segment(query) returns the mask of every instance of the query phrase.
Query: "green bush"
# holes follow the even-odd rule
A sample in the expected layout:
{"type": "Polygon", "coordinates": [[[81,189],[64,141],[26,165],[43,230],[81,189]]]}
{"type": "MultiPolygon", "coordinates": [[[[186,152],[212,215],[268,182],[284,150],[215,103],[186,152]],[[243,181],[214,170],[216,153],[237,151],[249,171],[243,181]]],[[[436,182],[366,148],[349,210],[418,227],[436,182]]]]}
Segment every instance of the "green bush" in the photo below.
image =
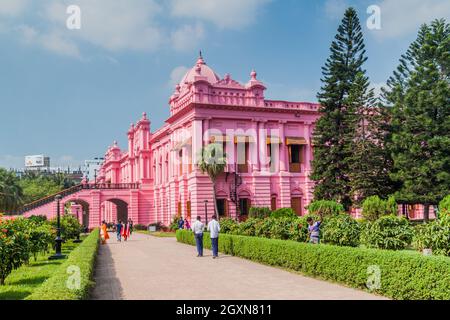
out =
{"type": "Polygon", "coordinates": [[[340,214],[338,215],[325,218],[323,225],[321,229],[322,233],[322,239],[324,243],[337,245],[344,246],[348,246],[355,247],[359,245],[360,231],[359,223],[348,214],[340,214]]]}
{"type": "Polygon", "coordinates": [[[236,234],[251,236],[255,236],[255,232],[257,227],[257,225],[261,223],[261,219],[253,218],[248,218],[246,221],[239,223],[236,229],[233,233],[236,234]]]}
{"type": "Polygon", "coordinates": [[[293,217],[297,217],[297,215],[293,209],[291,208],[279,208],[271,213],[270,216],[272,218],[293,217]]]}
{"type": "Polygon", "coordinates": [[[221,233],[232,233],[236,232],[237,228],[238,228],[238,224],[234,219],[228,218],[222,218],[220,221],[220,225],[221,233]]]}
{"type": "Polygon", "coordinates": [[[395,202],[395,198],[391,197],[387,200],[382,199],[377,196],[372,196],[367,198],[363,201],[362,210],[362,215],[365,219],[370,221],[374,221],[383,216],[392,214],[397,215],[397,206],[395,202]]]}
{"type": "MultiPolygon", "coordinates": [[[[379,288],[374,288],[373,293],[380,294],[391,298],[408,300],[417,299],[422,299],[450,300],[450,259],[443,257],[426,257],[416,253],[345,247],[341,247],[330,245],[313,245],[291,241],[240,236],[225,234],[219,237],[219,251],[225,254],[233,255],[269,265],[280,267],[300,272],[307,275],[340,283],[354,288],[367,289],[368,278],[371,274],[369,268],[373,266],[379,267],[381,272],[381,282],[379,288]]],[[[177,241],[195,246],[195,239],[193,233],[185,230],[177,230],[177,241]]],[[[211,248],[209,234],[205,232],[204,241],[205,248],[211,248]]]]}
{"type": "Polygon", "coordinates": [[[362,230],[360,239],[362,244],[370,248],[398,250],[404,249],[406,247],[411,244],[413,234],[413,230],[408,221],[403,217],[390,215],[388,216],[384,216],[373,222],[367,222],[362,230]]]}
{"type": "Polygon", "coordinates": [[[432,249],[432,253],[435,255],[443,255],[450,256],[450,216],[443,216],[441,219],[430,222],[426,224],[417,225],[415,228],[415,232],[413,240],[413,244],[414,248],[420,251],[424,249],[432,249]]]}
{"type": "Polygon", "coordinates": [[[183,218],[180,216],[176,215],[175,217],[174,215],[172,222],[169,227],[170,230],[173,231],[177,230],[179,228],[178,225],[179,221],[183,218]]]}
{"type": "Polygon", "coordinates": [[[30,257],[29,235],[23,231],[23,226],[22,228],[23,221],[12,220],[4,221],[0,221],[0,285],[4,285],[6,277],[14,270],[18,268],[23,264],[28,262],[30,257]]]}
{"type": "Polygon", "coordinates": [[[251,207],[249,211],[249,218],[257,218],[262,219],[270,217],[271,211],[269,208],[266,207],[251,207]]]}
{"type": "Polygon", "coordinates": [[[53,276],[48,279],[27,298],[27,300],[79,300],[88,298],[89,291],[94,285],[92,278],[94,270],[94,265],[99,243],[99,230],[95,229],[78,247],[71,252],[67,260],[57,270],[53,276]],[[70,277],[79,273],[81,277],[79,287],[75,281],[76,277],[70,277]]]}
{"type": "MultiPolygon", "coordinates": [[[[70,214],[65,214],[67,215],[62,215],[60,219],[61,231],[61,238],[65,241],[73,239],[75,239],[80,232],[82,231],[82,227],[77,219],[77,218],[70,214]]],[[[57,219],[55,218],[51,220],[50,219],[50,223],[56,230],[57,223],[57,219]]]]}
{"type": "Polygon", "coordinates": [[[450,195],[447,195],[439,204],[439,218],[445,216],[450,216],[450,195]]]}
{"type": "Polygon", "coordinates": [[[335,201],[327,200],[318,200],[312,202],[306,207],[308,211],[308,213],[316,215],[320,215],[324,217],[326,216],[337,215],[345,212],[343,205],[335,201]]]}
{"type": "Polygon", "coordinates": [[[134,226],[133,224],[133,229],[139,231],[144,231],[148,229],[146,225],[140,224],[135,224],[134,226]]]}

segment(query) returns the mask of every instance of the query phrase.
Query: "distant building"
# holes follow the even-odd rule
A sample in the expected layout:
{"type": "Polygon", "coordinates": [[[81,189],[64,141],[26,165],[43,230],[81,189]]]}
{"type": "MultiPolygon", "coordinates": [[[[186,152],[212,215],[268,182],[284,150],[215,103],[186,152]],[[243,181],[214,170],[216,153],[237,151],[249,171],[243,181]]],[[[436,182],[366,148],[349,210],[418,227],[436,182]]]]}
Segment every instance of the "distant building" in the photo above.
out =
{"type": "Polygon", "coordinates": [[[25,170],[26,170],[50,171],[50,157],[42,155],[27,155],[29,156],[25,156],[25,170]]]}
{"type": "Polygon", "coordinates": [[[87,176],[89,181],[94,181],[96,176],[99,171],[104,160],[103,158],[94,158],[96,159],[89,160],[85,160],[85,163],[83,171],[83,176],[87,176]]]}

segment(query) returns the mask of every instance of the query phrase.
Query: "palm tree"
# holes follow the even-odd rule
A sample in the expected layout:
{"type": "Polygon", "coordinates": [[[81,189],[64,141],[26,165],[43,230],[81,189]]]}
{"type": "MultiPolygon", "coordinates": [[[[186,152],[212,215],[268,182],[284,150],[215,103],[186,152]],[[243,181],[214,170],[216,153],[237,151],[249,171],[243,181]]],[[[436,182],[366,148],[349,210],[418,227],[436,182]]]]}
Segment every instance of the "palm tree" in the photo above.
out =
{"type": "Polygon", "coordinates": [[[18,184],[18,180],[13,172],[2,169],[0,169],[0,211],[11,213],[17,210],[22,204],[22,200],[23,196],[22,189],[18,184]]]}
{"type": "Polygon", "coordinates": [[[217,203],[216,198],[216,185],[217,179],[224,171],[226,167],[226,156],[223,151],[223,147],[222,144],[216,143],[211,143],[202,148],[201,153],[198,158],[199,158],[198,166],[202,173],[208,174],[213,186],[213,197],[215,213],[218,219],[219,219],[217,203]]]}

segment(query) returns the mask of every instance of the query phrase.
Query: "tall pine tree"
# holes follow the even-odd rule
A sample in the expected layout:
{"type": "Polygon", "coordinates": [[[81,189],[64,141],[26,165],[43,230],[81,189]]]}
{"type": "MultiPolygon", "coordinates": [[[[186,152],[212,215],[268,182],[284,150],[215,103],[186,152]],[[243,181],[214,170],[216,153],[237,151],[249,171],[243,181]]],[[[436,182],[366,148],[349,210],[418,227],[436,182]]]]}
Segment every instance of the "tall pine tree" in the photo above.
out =
{"type": "Polygon", "coordinates": [[[394,170],[391,177],[402,185],[396,194],[396,198],[405,203],[420,203],[425,205],[424,218],[428,220],[429,205],[438,203],[450,190],[450,61],[450,26],[443,20],[435,20],[429,25],[423,25],[420,29],[417,39],[411,45],[408,51],[402,58],[396,72],[388,81],[388,89],[384,91],[384,96],[387,102],[393,106],[392,137],[389,146],[394,162],[394,170]]]}
{"type": "Polygon", "coordinates": [[[314,145],[314,152],[313,169],[311,177],[316,183],[314,194],[316,199],[331,199],[341,202],[347,210],[352,203],[350,180],[350,165],[352,154],[352,146],[355,133],[355,110],[347,104],[350,91],[358,74],[366,74],[362,66],[367,59],[365,55],[365,47],[360,22],[355,9],[349,8],[346,12],[330,49],[331,53],[322,69],[323,75],[322,81],[323,85],[317,96],[321,105],[320,111],[322,115],[316,125],[313,139],[314,145]]]}
{"type": "Polygon", "coordinates": [[[389,112],[385,107],[378,105],[375,98],[373,89],[369,89],[369,79],[360,72],[356,78],[351,89],[346,104],[356,113],[355,122],[355,134],[351,148],[352,155],[349,162],[350,174],[349,172],[352,201],[359,207],[366,197],[377,195],[383,198],[387,198],[394,190],[394,186],[389,176],[392,166],[392,160],[386,147],[386,142],[389,136],[389,125],[390,117],[389,112]]]}

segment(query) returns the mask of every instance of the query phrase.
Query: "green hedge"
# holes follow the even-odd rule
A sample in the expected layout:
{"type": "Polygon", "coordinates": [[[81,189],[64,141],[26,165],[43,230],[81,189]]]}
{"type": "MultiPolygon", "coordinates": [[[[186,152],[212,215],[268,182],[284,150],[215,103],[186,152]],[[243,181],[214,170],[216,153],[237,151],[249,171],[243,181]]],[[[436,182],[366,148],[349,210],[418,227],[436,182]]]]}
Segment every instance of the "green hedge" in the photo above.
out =
{"type": "Polygon", "coordinates": [[[26,299],[31,300],[77,300],[86,299],[93,284],[92,277],[94,269],[94,265],[99,243],[99,229],[95,229],[76,249],[71,252],[66,262],[61,265],[52,277],[48,279],[31,295],[26,299]],[[73,274],[68,273],[69,267],[74,266],[79,267],[81,278],[79,289],[69,289],[66,282],[73,274]]]}
{"type": "MultiPolygon", "coordinates": [[[[414,252],[398,252],[386,250],[343,247],[328,245],[313,245],[291,241],[221,234],[219,242],[219,251],[223,253],[241,257],[269,265],[295,270],[307,275],[337,282],[354,288],[365,289],[368,276],[368,266],[379,266],[381,272],[381,287],[372,292],[396,299],[450,299],[450,259],[445,257],[423,256],[414,252]]],[[[178,230],[176,235],[179,242],[195,245],[195,239],[192,231],[178,230]]],[[[209,234],[205,232],[204,243],[206,248],[211,248],[209,234]]]]}

